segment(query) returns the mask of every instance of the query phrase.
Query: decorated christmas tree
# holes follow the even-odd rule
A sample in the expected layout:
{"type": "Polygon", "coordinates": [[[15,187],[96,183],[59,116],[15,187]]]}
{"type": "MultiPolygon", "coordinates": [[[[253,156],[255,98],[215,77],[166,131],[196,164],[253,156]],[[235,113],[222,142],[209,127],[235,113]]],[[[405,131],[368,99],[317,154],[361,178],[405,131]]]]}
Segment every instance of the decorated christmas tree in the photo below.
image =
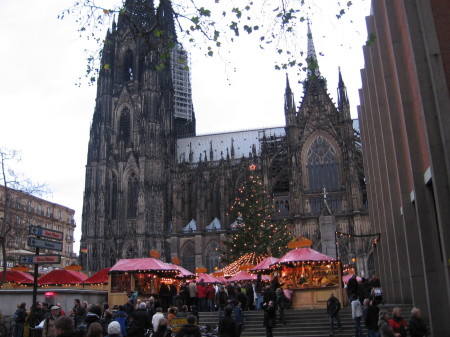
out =
{"type": "Polygon", "coordinates": [[[277,222],[272,219],[276,213],[273,198],[265,190],[261,177],[257,174],[256,167],[253,163],[249,168],[247,179],[239,189],[233,205],[230,211],[230,216],[236,220],[231,226],[224,243],[227,249],[224,255],[225,262],[231,262],[246,254],[253,253],[257,256],[268,256],[266,255],[280,256],[286,252],[288,243],[292,238],[291,232],[287,223],[281,220],[277,222]]]}

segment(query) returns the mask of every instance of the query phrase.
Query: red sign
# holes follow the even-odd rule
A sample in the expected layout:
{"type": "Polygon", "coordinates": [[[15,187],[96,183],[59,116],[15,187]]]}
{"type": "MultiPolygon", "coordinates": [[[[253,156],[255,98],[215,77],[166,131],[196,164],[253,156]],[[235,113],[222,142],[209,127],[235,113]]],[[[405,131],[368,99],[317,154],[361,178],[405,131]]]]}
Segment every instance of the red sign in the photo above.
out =
{"type": "Polygon", "coordinates": [[[64,233],[59,231],[52,230],[41,227],[33,226],[29,226],[29,234],[41,237],[48,238],[60,241],[62,241],[64,233]]]}
{"type": "Polygon", "coordinates": [[[61,261],[61,255],[51,254],[53,255],[32,255],[20,256],[19,261],[24,264],[59,264],[61,261]]]}

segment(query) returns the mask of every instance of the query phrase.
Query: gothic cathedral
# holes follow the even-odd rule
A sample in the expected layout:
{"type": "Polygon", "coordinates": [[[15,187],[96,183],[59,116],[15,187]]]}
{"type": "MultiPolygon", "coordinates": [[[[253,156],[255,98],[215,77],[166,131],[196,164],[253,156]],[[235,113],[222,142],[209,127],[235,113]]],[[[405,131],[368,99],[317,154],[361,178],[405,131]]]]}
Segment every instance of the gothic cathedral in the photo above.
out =
{"type": "MultiPolygon", "coordinates": [[[[274,200],[278,216],[288,221],[296,236],[306,236],[313,241],[315,250],[322,246],[319,219],[323,214],[325,194],[329,211],[334,215],[336,231],[353,234],[368,234],[370,229],[357,121],[351,119],[346,88],[339,72],[337,107],[327,93],[327,83],[320,73],[310,30],[308,36],[308,75],[303,84],[303,96],[298,109],[287,77],[284,110],[286,123],[284,127],[251,130],[199,136],[195,136],[195,117],[192,105],[189,70],[173,60],[188,56],[176,39],[171,0],[162,0],[156,9],[152,0],[127,0],[123,11],[107,34],[102,56],[95,109],[90,130],[82,220],[81,261],[83,268],[92,271],[111,266],[121,258],[149,257],[150,250],[158,251],[167,263],[177,256],[184,267],[192,271],[200,265],[211,271],[221,266],[219,247],[234,220],[227,215],[238,189],[244,183],[250,164],[255,164],[274,200]],[[174,43],[170,62],[161,67],[161,40],[135,33],[157,24],[174,43]]],[[[339,248],[344,263],[358,255],[365,264],[370,263],[371,250],[352,242],[347,242],[339,248]]]]}

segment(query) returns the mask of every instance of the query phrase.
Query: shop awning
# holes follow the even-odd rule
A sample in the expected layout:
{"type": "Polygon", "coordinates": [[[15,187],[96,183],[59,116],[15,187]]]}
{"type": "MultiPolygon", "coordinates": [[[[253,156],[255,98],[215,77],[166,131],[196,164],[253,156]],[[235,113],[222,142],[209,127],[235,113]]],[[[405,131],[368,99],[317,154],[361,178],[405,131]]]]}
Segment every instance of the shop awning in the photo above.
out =
{"type": "MultiPolygon", "coordinates": [[[[30,284],[34,283],[34,278],[30,275],[26,273],[19,271],[11,271],[11,270],[6,272],[6,278],[5,282],[12,282],[22,284],[30,284]]],[[[0,280],[4,279],[3,278],[3,272],[4,271],[0,272],[0,280]]]]}
{"type": "Polygon", "coordinates": [[[179,270],[162,261],[155,258],[139,258],[135,259],[121,259],[110,269],[109,273],[130,272],[147,272],[162,273],[176,275],[179,273],[179,270]]]}
{"type": "Polygon", "coordinates": [[[104,284],[108,283],[108,273],[111,268],[104,268],[99,271],[86,279],[84,282],[84,284],[104,284]]]}
{"type": "Polygon", "coordinates": [[[42,276],[38,280],[38,285],[72,285],[81,284],[87,279],[86,275],[80,272],[61,269],[63,270],[54,270],[42,276]]]}
{"type": "Polygon", "coordinates": [[[278,258],[269,256],[271,257],[269,257],[266,258],[254,267],[250,269],[249,268],[249,272],[261,272],[268,271],[270,270],[270,266],[278,262],[279,260],[278,258]]]}
{"type": "Polygon", "coordinates": [[[335,261],[335,259],[329,256],[325,255],[310,248],[298,248],[290,251],[280,258],[278,262],[271,265],[279,265],[288,264],[298,262],[304,262],[327,261],[335,261]]]}
{"type": "Polygon", "coordinates": [[[197,274],[197,278],[195,280],[196,283],[200,282],[202,279],[204,283],[222,283],[222,281],[221,281],[215,277],[211,275],[204,273],[200,273],[202,274],[197,274]]]}

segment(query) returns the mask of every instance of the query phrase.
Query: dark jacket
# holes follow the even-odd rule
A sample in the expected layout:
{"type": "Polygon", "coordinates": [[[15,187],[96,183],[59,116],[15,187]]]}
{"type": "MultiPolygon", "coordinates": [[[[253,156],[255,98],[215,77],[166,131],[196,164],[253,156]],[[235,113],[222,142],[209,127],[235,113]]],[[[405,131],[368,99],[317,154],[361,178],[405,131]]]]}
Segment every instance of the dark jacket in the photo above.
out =
{"type": "Polygon", "coordinates": [[[85,315],[86,312],[85,311],[84,307],[80,306],[82,305],[78,305],[73,308],[73,309],[75,313],[74,320],[75,322],[75,326],[77,326],[83,322],[85,315]]]}
{"type": "MultiPolygon", "coordinates": [[[[341,305],[339,299],[336,297],[330,297],[327,302],[327,311],[328,315],[333,316],[337,314],[341,308],[341,305]]],[[[378,321],[378,317],[377,315],[377,319],[378,321]]]]}
{"type": "Polygon", "coordinates": [[[264,306],[264,320],[263,324],[266,328],[267,327],[273,328],[275,324],[276,316],[276,311],[275,306],[270,306],[266,305],[268,306],[264,306]]]}
{"type": "Polygon", "coordinates": [[[201,333],[200,329],[197,325],[191,324],[185,324],[187,325],[183,325],[176,335],[176,337],[183,337],[187,336],[192,337],[201,337],[201,333]]]}
{"type": "Polygon", "coordinates": [[[413,315],[411,319],[409,322],[409,330],[411,337],[422,337],[427,336],[427,329],[425,324],[421,318],[414,316],[413,315]]]}
{"type": "Polygon", "coordinates": [[[380,318],[378,324],[379,331],[380,335],[380,337],[395,337],[395,334],[391,326],[388,321],[384,320],[385,319],[380,318]]]}
{"type": "Polygon", "coordinates": [[[283,292],[282,291],[277,293],[276,294],[276,303],[279,309],[286,309],[287,299],[283,292]]]}
{"type": "Polygon", "coordinates": [[[17,323],[25,323],[25,322],[27,315],[26,310],[24,308],[20,307],[16,310],[15,314],[15,319],[13,320],[17,323]]]}
{"type": "Polygon", "coordinates": [[[230,316],[225,316],[220,320],[219,325],[219,337],[236,337],[237,335],[237,327],[236,323],[232,317],[230,316]]]}
{"type": "Polygon", "coordinates": [[[375,305],[370,305],[368,308],[367,313],[365,317],[365,326],[370,330],[374,331],[378,331],[378,321],[379,313],[380,309],[375,305]]]}
{"type": "Polygon", "coordinates": [[[269,301],[273,301],[276,305],[276,296],[275,292],[270,289],[266,289],[264,290],[263,299],[263,303],[269,303],[269,301]]]}

